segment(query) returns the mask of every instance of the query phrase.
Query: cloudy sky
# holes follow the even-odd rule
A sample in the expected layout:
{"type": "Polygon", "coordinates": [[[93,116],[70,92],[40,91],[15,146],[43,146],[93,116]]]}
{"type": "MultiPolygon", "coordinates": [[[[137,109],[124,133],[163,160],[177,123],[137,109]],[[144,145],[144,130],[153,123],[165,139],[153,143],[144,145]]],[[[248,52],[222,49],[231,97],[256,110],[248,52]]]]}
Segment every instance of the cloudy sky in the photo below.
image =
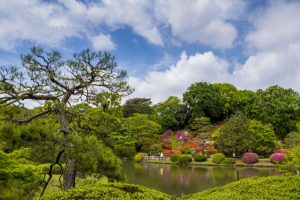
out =
{"type": "Polygon", "coordinates": [[[163,100],[172,95],[180,96],[193,82],[206,81],[211,83],[220,82],[229,82],[241,89],[249,89],[254,90],[272,85],[278,85],[300,91],[300,0],[101,0],[0,0],[0,65],[20,65],[20,55],[28,52],[29,48],[35,45],[50,49],[58,49],[66,57],[87,48],[99,51],[109,51],[116,56],[119,68],[127,70],[128,74],[128,82],[135,88],[135,92],[129,97],[149,97],[155,103],[163,100]]]}

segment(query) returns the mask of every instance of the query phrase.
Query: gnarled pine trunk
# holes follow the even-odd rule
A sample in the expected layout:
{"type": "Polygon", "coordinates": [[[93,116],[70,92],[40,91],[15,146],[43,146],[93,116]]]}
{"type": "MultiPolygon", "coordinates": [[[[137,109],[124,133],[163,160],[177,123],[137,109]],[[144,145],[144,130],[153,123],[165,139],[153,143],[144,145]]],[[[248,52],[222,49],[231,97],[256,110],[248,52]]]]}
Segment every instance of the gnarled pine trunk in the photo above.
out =
{"type": "MultiPolygon", "coordinates": [[[[66,165],[65,169],[63,186],[64,190],[67,190],[71,188],[75,187],[76,166],[76,160],[72,154],[72,149],[67,149],[66,152],[66,165]]],[[[69,134],[70,132],[69,121],[67,117],[66,113],[64,109],[60,109],[58,114],[59,118],[60,128],[60,132],[65,136],[69,134]]],[[[72,148],[73,145],[70,142],[67,146],[67,148],[72,148]]]]}

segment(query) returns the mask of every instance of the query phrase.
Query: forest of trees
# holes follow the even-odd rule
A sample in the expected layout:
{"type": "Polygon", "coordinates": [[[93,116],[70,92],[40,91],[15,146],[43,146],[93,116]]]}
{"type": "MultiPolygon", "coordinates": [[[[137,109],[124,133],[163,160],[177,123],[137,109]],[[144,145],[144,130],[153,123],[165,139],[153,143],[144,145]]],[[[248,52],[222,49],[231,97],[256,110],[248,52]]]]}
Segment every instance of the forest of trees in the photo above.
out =
{"type": "Polygon", "coordinates": [[[194,83],[183,93],[182,98],[172,96],[157,104],[153,104],[149,98],[136,98],[128,99],[122,106],[120,98],[134,91],[125,82],[126,73],[122,71],[117,71],[114,57],[109,54],[95,53],[87,50],[75,55],[73,59],[63,60],[59,52],[46,52],[40,48],[33,48],[31,53],[22,56],[22,68],[16,67],[1,67],[0,74],[0,173],[2,178],[0,182],[0,191],[6,198],[10,195],[23,195],[32,196],[37,191],[43,194],[55,170],[62,176],[61,187],[66,190],[75,186],[75,179],[78,175],[82,177],[92,174],[107,177],[111,180],[121,180],[121,158],[131,158],[138,152],[147,152],[155,148],[159,149],[161,135],[166,129],[179,130],[190,130],[199,134],[206,131],[217,124],[218,129],[208,136],[215,141],[215,147],[226,152],[241,151],[250,149],[257,152],[265,152],[276,147],[279,140],[285,141],[288,146],[294,146],[300,137],[300,98],[299,93],[291,89],[286,89],[276,85],[255,91],[239,90],[233,85],[226,83],[216,83],[212,84],[205,82],[194,83]],[[40,102],[41,106],[29,109],[23,106],[27,100],[40,102]],[[45,174],[44,179],[40,179],[39,173],[45,174]]]}

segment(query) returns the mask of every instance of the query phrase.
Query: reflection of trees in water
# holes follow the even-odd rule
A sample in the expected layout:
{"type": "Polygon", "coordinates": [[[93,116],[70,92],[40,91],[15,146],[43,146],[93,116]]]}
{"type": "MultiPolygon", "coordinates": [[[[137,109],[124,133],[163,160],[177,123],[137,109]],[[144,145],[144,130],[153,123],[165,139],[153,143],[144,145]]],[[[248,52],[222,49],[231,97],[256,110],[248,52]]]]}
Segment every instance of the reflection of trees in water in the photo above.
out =
{"type": "Polygon", "coordinates": [[[189,166],[185,166],[164,164],[155,164],[145,163],[139,164],[125,163],[128,164],[124,166],[126,172],[127,182],[141,185],[162,191],[170,194],[177,195],[187,194],[197,192],[209,188],[222,185],[237,180],[237,175],[241,178],[252,176],[272,175],[272,173],[276,170],[272,169],[240,168],[220,167],[189,166]]]}

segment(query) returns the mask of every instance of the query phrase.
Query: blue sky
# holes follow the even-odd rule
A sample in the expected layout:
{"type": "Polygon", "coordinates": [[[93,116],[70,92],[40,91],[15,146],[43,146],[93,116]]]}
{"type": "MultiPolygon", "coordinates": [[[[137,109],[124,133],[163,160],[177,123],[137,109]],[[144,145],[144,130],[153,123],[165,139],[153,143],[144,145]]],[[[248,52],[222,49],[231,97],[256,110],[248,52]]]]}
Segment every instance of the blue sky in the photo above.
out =
{"type": "Polygon", "coordinates": [[[206,81],[211,83],[220,82],[229,82],[241,89],[247,89],[254,90],[267,87],[275,84],[300,91],[300,23],[300,1],[294,0],[168,0],[86,0],[82,1],[68,0],[0,0],[0,65],[20,65],[20,54],[26,53],[32,46],[36,45],[49,49],[59,49],[66,58],[84,49],[88,48],[98,51],[110,51],[116,56],[119,67],[128,71],[128,82],[135,88],[135,92],[129,97],[150,97],[154,103],[165,100],[169,96],[180,96],[193,82],[206,81]]]}

